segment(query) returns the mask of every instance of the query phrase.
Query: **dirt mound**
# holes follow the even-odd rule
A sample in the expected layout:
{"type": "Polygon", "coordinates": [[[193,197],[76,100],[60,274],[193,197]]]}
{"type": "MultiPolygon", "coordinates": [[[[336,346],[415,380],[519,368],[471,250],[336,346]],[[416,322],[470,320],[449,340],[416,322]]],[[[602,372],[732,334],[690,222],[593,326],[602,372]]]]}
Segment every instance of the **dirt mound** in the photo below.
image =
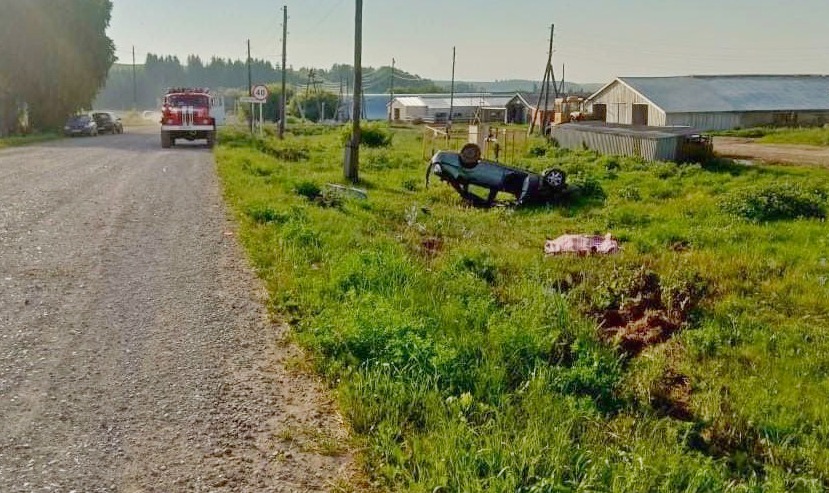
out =
{"type": "Polygon", "coordinates": [[[641,268],[623,283],[626,287],[619,297],[618,302],[613,304],[607,309],[596,314],[600,324],[602,338],[615,343],[628,355],[637,355],[647,347],[666,342],[687,324],[689,316],[706,292],[706,286],[699,276],[693,274],[680,279],[673,279],[666,283],[654,272],[641,268]]]}

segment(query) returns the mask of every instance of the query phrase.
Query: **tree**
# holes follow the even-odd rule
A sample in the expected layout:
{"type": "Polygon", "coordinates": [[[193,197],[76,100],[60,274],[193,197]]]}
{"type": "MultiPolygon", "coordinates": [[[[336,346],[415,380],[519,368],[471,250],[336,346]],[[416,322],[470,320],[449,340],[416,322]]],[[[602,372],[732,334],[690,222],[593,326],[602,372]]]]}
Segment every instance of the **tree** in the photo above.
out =
{"type": "Polygon", "coordinates": [[[59,126],[67,115],[89,106],[106,79],[108,70],[114,61],[114,43],[105,34],[111,18],[112,2],[108,0],[0,0],[0,73],[8,74],[0,97],[4,100],[0,107],[8,115],[10,105],[16,110],[19,102],[28,102],[30,110],[30,120],[34,126],[45,128],[59,126]]]}
{"type": "Polygon", "coordinates": [[[292,115],[303,117],[311,121],[316,122],[322,119],[329,119],[334,117],[338,106],[338,95],[325,91],[314,92],[298,94],[291,100],[290,111],[292,115]],[[323,118],[322,114],[323,110],[325,114],[323,118]]]}

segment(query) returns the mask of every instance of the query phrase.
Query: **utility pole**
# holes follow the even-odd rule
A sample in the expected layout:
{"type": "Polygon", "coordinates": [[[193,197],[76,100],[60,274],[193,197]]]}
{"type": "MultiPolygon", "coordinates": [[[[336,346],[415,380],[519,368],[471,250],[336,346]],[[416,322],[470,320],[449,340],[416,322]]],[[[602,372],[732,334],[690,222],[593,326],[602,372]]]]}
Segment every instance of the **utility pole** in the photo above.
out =
{"type": "Polygon", "coordinates": [[[283,139],[284,137],[286,112],[286,69],[287,53],[286,49],[287,39],[287,5],[283,7],[283,28],[282,51],[282,62],[281,93],[279,113],[279,126],[278,133],[279,139],[283,139]]]}
{"type": "Polygon", "coordinates": [[[335,119],[337,122],[341,122],[341,118],[344,101],[343,86],[343,81],[341,77],[339,83],[339,88],[337,108],[335,119]]]}
{"type": "MultiPolygon", "coordinates": [[[[251,50],[250,41],[248,38],[247,43],[247,62],[248,80],[249,96],[252,96],[252,81],[251,58],[251,50]]],[[[253,127],[254,123],[253,116],[253,103],[249,103],[250,112],[248,117],[251,134],[253,134],[254,129],[253,127]]]]}
{"type": "Polygon", "coordinates": [[[137,89],[136,68],[135,47],[133,44],[132,51],[132,71],[133,93],[133,111],[137,110],[137,89]]]}
{"type": "Polygon", "coordinates": [[[455,78],[456,56],[456,47],[453,47],[452,68],[452,72],[450,92],[450,108],[447,123],[447,137],[448,139],[448,134],[451,129],[454,107],[454,96],[455,78]]]}
{"type": "MultiPolygon", "coordinates": [[[[549,74],[547,78],[545,94],[544,111],[542,119],[542,126],[541,130],[543,135],[546,130],[549,114],[548,110],[549,106],[550,84],[551,79],[553,79],[552,68],[553,41],[554,35],[554,23],[551,27],[551,31],[547,67],[549,74]]],[[[552,80],[554,88],[556,81],[552,80]]]]}
{"type": "Polygon", "coordinates": [[[346,148],[344,167],[344,172],[345,178],[353,183],[359,182],[359,149],[361,138],[360,120],[361,112],[362,72],[361,62],[362,48],[362,20],[363,0],[355,0],[355,36],[354,59],[354,92],[352,104],[352,115],[353,117],[351,138],[346,148]]]}
{"type": "Polygon", "coordinates": [[[549,48],[548,57],[542,81],[541,89],[536,106],[536,114],[534,114],[528,131],[528,135],[533,133],[538,117],[538,112],[542,111],[541,125],[543,134],[546,122],[547,114],[547,108],[549,96],[549,84],[552,73],[552,62],[553,44],[554,24],[551,27],[551,34],[549,44],[549,48]],[[543,110],[541,106],[543,100],[544,104],[543,110]]]}
{"type": "Polygon", "coordinates": [[[390,93],[389,106],[388,121],[390,125],[392,122],[392,115],[393,111],[392,106],[394,98],[394,88],[395,66],[395,60],[396,59],[392,58],[391,72],[390,81],[390,93]]]}

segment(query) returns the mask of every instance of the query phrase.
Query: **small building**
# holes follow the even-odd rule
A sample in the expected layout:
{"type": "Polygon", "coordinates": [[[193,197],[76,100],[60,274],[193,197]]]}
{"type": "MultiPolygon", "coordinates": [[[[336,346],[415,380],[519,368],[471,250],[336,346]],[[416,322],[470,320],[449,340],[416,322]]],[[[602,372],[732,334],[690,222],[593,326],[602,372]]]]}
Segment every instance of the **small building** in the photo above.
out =
{"type": "Polygon", "coordinates": [[[602,88],[586,100],[586,109],[593,114],[595,119],[609,123],[665,127],[682,126],[705,130],[722,130],[770,125],[815,125],[829,123],[829,75],[737,75],[731,76],[631,77],[619,77],[602,88]]]}
{"type": "Polygon", "coordinates": [[[584,96],[572,95],[557,98],[551,95],[546,101],[546,109],[544,95],[536,93],[519,92],[506,104],[507,114],[507,123],[527,124],[535,120],[535,125],[541,125],[546,116],[546,121],[552,123],[567,123],[576,112],[580,114],[583,110],[584,96]]]}
{"type": "Polygon", "coordinates": [[[648,161],[699,161],[709,156],[712,150],[710,140],[692,129],[680,127],[661,127],[633,126],[592,121],[555,125],[551,128],[550,137],[562,147],[569,149],[589,149],[604,154],[640,157],[648,161]]]}
{"type": "Polygon", "coordinates": [[[471,122],[477,119],[484,123],[495,122],[501,123],[506,122],[506,103],[510,100],[509,96],[486,94],[471,95],[467,94],[456,95],[453,100],[452,95],[441,94],[430,94],[426,95],[409,95],[395,97],[390,106],[391,116],[394,121],[437,123],[444,123],[450,120],[449,115],[451,108],[453,122],[471,122]]]}
{"type": "Polygon", "coordinates": [[[506,123],[528,124],[535,119],[537,124],[541,124],[546,112],[547,121],[553,121],[553,112],[555,104],[555,100],[552,96],[547,99],[546,111],[541,109],[544,108],[545,102],[542,95],[538,93],[519,92],[506,103],[507,117],[506,123]]]}

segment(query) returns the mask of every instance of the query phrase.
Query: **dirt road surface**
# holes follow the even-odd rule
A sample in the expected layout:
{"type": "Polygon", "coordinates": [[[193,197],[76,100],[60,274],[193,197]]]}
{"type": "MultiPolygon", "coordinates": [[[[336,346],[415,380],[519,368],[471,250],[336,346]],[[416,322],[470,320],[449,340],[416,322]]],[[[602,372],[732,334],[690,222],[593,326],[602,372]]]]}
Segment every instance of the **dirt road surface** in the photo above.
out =
{"type": "Polygon", "coordinates": [[[719,155],[727,157],[756,160],[771,163],[798,164],[809,164],[821,166],[829,166],[829,148],[813,146],[774,144],[765,144],[757,143],[755,139],[727,137],[714,137],[714,151],[719,155]]]}
{"type": "Polygon", "coordinates": [[[330,491],[350,466],[343,425],[319,382],[295,369],[302,356],[283,340],[285,328],[269,321],[262,304],[263,289],[244,261],[221,197],[211,154],[202,145],[160,150],[157,133],[152,130],[121,135],[66,140],[0,152],[0,490],[4,492],[209,492],[330,491]]]}

